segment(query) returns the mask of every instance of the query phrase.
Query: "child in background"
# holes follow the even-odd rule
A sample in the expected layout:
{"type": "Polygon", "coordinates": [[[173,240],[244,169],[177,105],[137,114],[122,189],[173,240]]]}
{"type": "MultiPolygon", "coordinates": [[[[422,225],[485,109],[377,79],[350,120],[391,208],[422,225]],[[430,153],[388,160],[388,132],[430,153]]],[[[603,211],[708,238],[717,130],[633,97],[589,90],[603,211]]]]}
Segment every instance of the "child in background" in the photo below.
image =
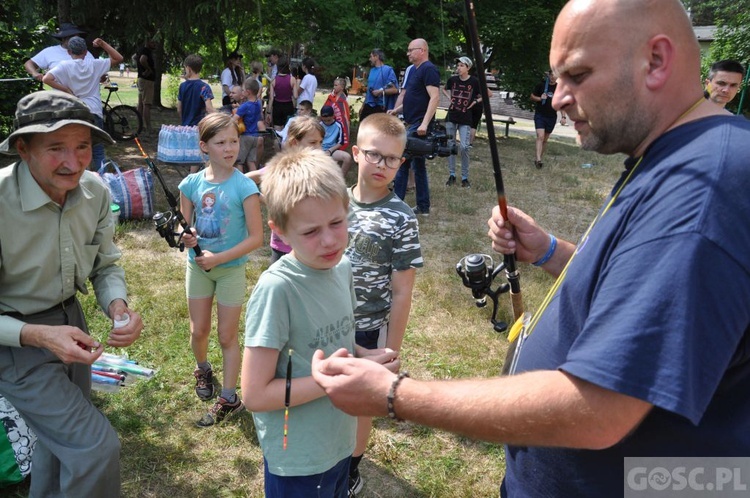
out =
{"type": "MultiPolygon", "coordinates": [[[[322,152],[297,147],[274,157],[264,178],[265,198],[270,226],[292,247],[292,252],[275,263],[260,276],[247,305],[244,358],[241,377],[243,400],[252,411],[258,437],[264,456],[265,494],[267,498],[320,496],[330,498],[347,498],[349,462],[355,439],[356,419],[336,409],[311,376],[311,359],[316,349],[323,349],[327,355],[342,348],[355,353],[353,309],[355,304],[351,265],[343,255],[348,241],[347,223],[348,197],[346,186],[334,162],[322,152]],[[290,408],[287,422],[285,407],[290,408]]],[[[383,350],[369,351],[356,349],[371,359],[395,368],[400,365],[394,352],[383,350]]]]}
{"type": "Polygon", "coordinates": [[[237,396],[236,389],[241,362],[241,353],[238,341],[239,322],[246,289],[245,268],[247,254],[262,244],[263,234],[259,195],[256,185],[233,167],[239,150],[239,134],[236,122],[228,114],[214,113],[204,118],[198,125],[201,149],[209,158],[205,170],[188,175],[179,185],[181,210],[187,220],[196,220],[192,233],[183,233],[184,246],[191,248],[200,245],[203,255],[196,257],[194,249],[188,252],[186,283],[191,332],[190,343],[197,364],[194,374],[196,381],[195,392],[201,400],[208,401],[214,397],[213,369],[207,357],[214,295],[217,301],[218,335],[223,357],[223,386],[219,397],[207,414],[196,423],[201,427],[211,426],[244,409],[241,399],[237,396]]]}
{"type": "MultiPolygon", "coordinates": [[[[283,148],[285,150],[296,147],[302,147],[316,149],[320,150],[324,133],[323,127],[317,119],[310,116],[298,116],[295,120],[289,127],[289,131],[288,140],[284,143],[283,148]]],[[[286,244],[274,231],[271,231],[270,246],[272,251],[271,260],[272,263],[291,251],[291,247],[286,244]]],[[[245,173],[250,179],[254,180],[259,187],[267,170],[267,168],[245,173]]]]}
{"type": "Polygon", "coordinates": [[[235,119],[238,123],[243,122],[245,128],[240,137],[240,151],[237,160],[238,169],[243,173],[256,170],[257,159],[260,151],[262,155],[263,147],[263,137],[258,133],[266,130],[262,112],[262,105],[258,96],[260,89],[260,84],[254,79],[248,77],[243,84],[244,90],[243,95],[246,100],[243,104],[239,106],[235,115],[235,119]]]}
{"type": "MultiPolygon", "coordinates": [[[[212,101],[214,97],[210,86],[205,82],[200,79],[200,73],[203,65],[203,61],[200,55],[192,54],[186,57],[183,63],[185,74],[185,81],[180,84],[178,94],[177,110],[181,121],[181,126],[196,126],[206,114],[213,113],[215,110],[212,105],[212,101]]],[[[190,165],[190,174],[198,171],[199,165],[190,165]]]]}
{"type": "MultiPolygon", "coordinates": [[[[457,145],[461,158],[461,187],[470,189],[469,175],[469,152],[471,145],[471,130],[474,118],[473,111],[474,107],[481,107],[478,79],[468,73],[473,63],[468,57],[464,56],[457,59],[457,74],[450,77],[442,91],[444,95],[450,99],[450,105],[445,124],[450,146],[457,145]],[[459,142],[455,141],[457,131],[459,135],[459,142]]],[[[452,153],[448,159],[449,167],[449,176],[445,186],[452,186],[456,184],[456,157],[452,153]]]]}
{"type": "Polygon", "coordinates": [[[298,100],[307,100],[313,103],[318,84],[316,74],[317,67],[315,61],[311,57],[307,57],[301,61],[302,77],[299,87],[298,100]]]}
{"type": "Polygon", "coordinates": [[[181,83],[178,92],[177,112],[180,117],[182,126],[196,126],[206,114],[214,112],[212,101],[214,97],[210,86],[205,82],[200,79],[200,74],[203,64],[202,58],[196,54],[191,54],[186,57],[183,64],[185,72],[185,81],[181,83]]]}
{"type": "Polygon", "coordinates": [[[323,150],[329,154],[336,162],[340,164],[342,176],[345,177],[351,167],[352,161],[351,155],[344,150],[344,137],[343,128],[341,124],[335,120],[333,107],[329,106],[322,106],[320,114],[320,120],[325,130],[325,135],[323,141],[323,150]]]}
{"type": "MultiPolygon", "coordinates": [[[[352,264],[357,304],[355,309],[356,345],[369,349],[384,348],[400,351],[409,315],[416,270],[423,265],[417,220],[411,208],[388,188],[402,163],[406,140],[406,129],[399,119],[390,114],[376,113],[370,115],[360,124],[357,136],[357,144],[353,146],[353,157],[358,166],[358,182],[349,189],[350,197],[348,221],[350,238],[346,253],[352,264]]],[[[358,467],[366,449],[373,420],[368,417],[358,417],[357,441],[350,467],[350,489],[353,497],[362,489],[363,483],[358,467]]]]}
{"type": "Polygon", "coordinates": [[[282,145],[286,142],[289,128],[295,119],[302,116],[313,116],[313,104],[309,101],[304,100],[298,102],[296,109],[296,114],[288,119],[284,127],[279,131],[277,133],[281,140],[282,145]]]}
{"type": "Polygon", "coordinates": [[[329,94],[323,106],[329,106],[333,108],[335,120],[341,124],[343,132],[343,140],[342,151],[349,147],[350,139],[350,110],[345,91],[346,87],[346,79],[339,77],[334,80],[333,89],[331,94],[329,94]]]}

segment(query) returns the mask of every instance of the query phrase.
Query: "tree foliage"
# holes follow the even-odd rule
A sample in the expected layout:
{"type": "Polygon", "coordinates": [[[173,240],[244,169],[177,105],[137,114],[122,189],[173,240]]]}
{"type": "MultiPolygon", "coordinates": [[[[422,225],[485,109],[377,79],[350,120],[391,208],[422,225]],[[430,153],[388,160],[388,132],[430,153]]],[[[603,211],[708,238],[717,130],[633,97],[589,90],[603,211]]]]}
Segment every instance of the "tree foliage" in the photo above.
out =
{"type": "MultiPolygon", "coordinates": [[[[8,60],[20,49],[33,54],[43,39],[29,40],[16,32],[39,32],[37,26],[57,25],[56,17],[68,11],[72,21],[89,30],[90,38],[101,36],[115,46],[128,60],[150,37],[157,41],[156,62],[158,74],[178,71],[185,56],[197,52],[204,58],[204,77],[218,74],[228,53],[234,50],[244,53],[246,66],[253,60],[262,60],[267,48],[277,47],[296,60],[309,55],[317,60],[320,84],[328,85],[335,76],[351,76],[355,67],[369,68],[368,55],[374,47],[383,48],[389,64],[400,70],[408,65],[405,49],[412,38],[424,38],[429,42],[431,61],[448,72],[453,66],[455,57],[465,54],[476,60],[468,35],[464,0],[250,0],[243,2],[224,0],[119,0],[113,3],[94,0],[8,0],[2,12],[15,12],[2,35],[18,42],[15,53],[3,44],[2,60],[8,60]]],[[[514,92],[519,103],[527,106],[529,93],[548,66],[548,55],[554,19],[566,0],[476,0],[474,4],[486,68],[497,73],[502,88],[514,92]]],[[[748,14],[738,3],[728,0],[683,0],[697,21],[720,24],[715,53],[746,59],[750,53],[747,31],[748,14]]]]}

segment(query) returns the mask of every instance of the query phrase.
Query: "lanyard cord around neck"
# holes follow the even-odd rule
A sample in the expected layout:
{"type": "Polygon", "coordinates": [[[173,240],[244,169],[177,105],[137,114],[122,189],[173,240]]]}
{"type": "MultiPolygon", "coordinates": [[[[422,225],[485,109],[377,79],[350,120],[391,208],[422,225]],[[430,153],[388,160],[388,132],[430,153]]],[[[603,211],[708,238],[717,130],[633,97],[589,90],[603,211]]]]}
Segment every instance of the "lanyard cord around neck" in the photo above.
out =
{"type": "MultiPolygon", "coordinates": [[[[559,275],[542,302],[538,311],[533,315],[524,334],[529,335],[533,330],[567,275],[567,271],[578,252],[579,244],[559,275]]],[[[608,211],[614,203],[644,158],[642,156],[628,173],[624,180],[605,206],[599,212],[596,217],[589,226],[581,239],[581,243],[585,242],[594,227],[608,211]]]]}
{"type": "MultiPolygon", "coordinates": [[[[567,274],[568,269],[577,254],[581,244],[586,241],[593,228],[608,211],[631,178],[645,156],[641,156],[629,172],[621,184],[612,196],[604,208],[598,213],[596,217],[589,226],[576,249],[566,264],[553,285],[550,289],[542,302],[538,311],[533,315],[524,332],[525,335],[530,335],[536,325],[564,280],[567,274]]],[[[697,107],[706,100],[702,97],[679,117],[674,123],[678,122],[697,108],[697,107]]],[[[515,339],[510,337],[509,340],[515,339]]]]}

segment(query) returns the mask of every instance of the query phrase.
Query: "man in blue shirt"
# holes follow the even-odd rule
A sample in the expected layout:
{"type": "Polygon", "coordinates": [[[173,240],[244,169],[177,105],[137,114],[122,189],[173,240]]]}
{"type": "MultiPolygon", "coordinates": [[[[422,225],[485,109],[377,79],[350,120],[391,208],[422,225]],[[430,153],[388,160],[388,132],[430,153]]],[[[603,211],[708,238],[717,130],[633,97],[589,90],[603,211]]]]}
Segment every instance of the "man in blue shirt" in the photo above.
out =
{"type": "Polygon", "coordinates": [[[506,221],[496,208],[489,223],[493,249],[541,267],[558,279],[533,316],[524,319],[511,376],[484,380],[420,382],[367,366],[338,354],[324,361],[318,353],[312,371],[335,405],[354,415],[391,415],[478,438],[506,443],[506,473],[500,496],[525,497],[584,497],[621,496],[628,485],[625,457],[672,457],[747,456],[750,452],[750,306],[750,227],[745,216],[750,208],[747,142],[750,138],[750,121],[731,116],[703,98],[700,82],[700,51],[687,13],[679,0],[572,0],[561,11],[553,32],[549,64],[559,79],[552,106],[565,111],[577,130],[580,147],[605,154],[626,153],[625,169],[593,223],[577,244],[555,239],[524,212],[509,207],[506,221]]]}
{"type": "MultiPolygon", "coordinates": [[[[407,53],[410,63],[414,65],[404,89],[403,94],[402,105],[388,112],[395,114],[403,112],[408,135],[426,136],[432,124],[439,102],[439,89],[441,85],[440,73],[436,66],[429,61],[429,51],[427,43],[424,39],[415,39],[410,42],[407,53]]],[[[415,214],[429,216],[430,210],[430,199],[428,178],[425,157],[414,157],[401,165],[394,181],[394,191],[401,199],[405,199],[409,170],[413,165],[415,175],[416,201],[415,214]]]]}
{"type": "Polygon", "coordinates": [[[399,91],[397,78],[395,73],[391,66],[384,64],[385,55],[381,49],[375,48],[370,53],[369,60],[372,67],[368,75],[368,83],[365,101],[360,110],[360,122],[371,114],[385,112],[393,108],[399,91]]]}

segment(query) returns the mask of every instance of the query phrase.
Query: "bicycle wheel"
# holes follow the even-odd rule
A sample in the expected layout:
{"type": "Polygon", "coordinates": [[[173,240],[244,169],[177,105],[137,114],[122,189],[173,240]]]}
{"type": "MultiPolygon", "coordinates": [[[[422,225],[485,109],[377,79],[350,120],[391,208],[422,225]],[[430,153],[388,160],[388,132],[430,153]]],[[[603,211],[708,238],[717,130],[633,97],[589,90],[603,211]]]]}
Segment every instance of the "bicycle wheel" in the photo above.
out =
{"type": "Polygon", "coordinates": [[[142,131],[142,119],[140,114],[135,107],[125,105],[118,105],[108,110],[106,122],[108,131],[115,141],[125,141],[134,139],[136,135],[142,131]]]}

